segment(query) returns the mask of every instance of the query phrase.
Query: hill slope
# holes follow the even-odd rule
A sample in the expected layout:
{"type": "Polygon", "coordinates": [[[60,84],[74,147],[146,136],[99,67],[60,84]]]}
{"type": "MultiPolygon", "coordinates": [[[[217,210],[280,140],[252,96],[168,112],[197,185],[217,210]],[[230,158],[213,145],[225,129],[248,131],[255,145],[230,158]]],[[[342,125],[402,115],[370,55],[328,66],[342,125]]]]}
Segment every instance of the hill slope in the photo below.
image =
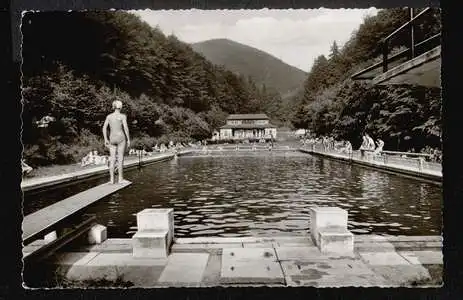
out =
{"type": "Polygon", "coordinates": [[[106,115],[111,112],[111,101],[120,100],[124,103],[124,110],[129,120],[132,147],[149,149],[157,143],[198,140],[211,137],[213,131],[224,124],[228,113],[253,113],[264,112],[277,120],[281,101],[274,92],[257,88],[255,83],[214,65],[190,47],[173,36],[165,36],[159,28],[153,28],[136,16],[123,11],[109,12],[73,12],[64,14],[60,12],[28,13],[23,17],[22,74],[24,108],[22,115],[23,125],[22,140],[25,147],[24,155],[31,166],[77,162],[92,149],[104,154],[107,149],[103,146],[101,131],[106,115]],[[36,124],[45,116],[54,117],[45,131],[36,124]],[[87,45],[83,50],[79,45],[87,45]]]}
{"type": "Polygon", "coordinates": [[[307,73],[295,67],[289,65],[277,58],[265,52],[249,46],[226,39],[214,39],[192,44],[192,48],[197,52],[202,54],[210,61],[215,64],[224,66],[228,69],[235,73],[246,76],[250,76],[257,84],[264,84],[268,87],[272,87],[284,97],[293,93],[302,86],[305,79],[306,79],[307,73]]]}

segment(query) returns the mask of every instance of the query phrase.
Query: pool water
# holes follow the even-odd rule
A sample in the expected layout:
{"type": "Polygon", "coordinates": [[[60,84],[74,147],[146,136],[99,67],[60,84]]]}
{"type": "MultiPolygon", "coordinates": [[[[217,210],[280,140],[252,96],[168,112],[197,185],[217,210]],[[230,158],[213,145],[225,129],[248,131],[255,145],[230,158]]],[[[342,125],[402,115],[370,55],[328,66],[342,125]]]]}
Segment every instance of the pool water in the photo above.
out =
{"type": "MultiPolygon", "coordinates": [[[[349,230],[357,234],[406,235],[441,235],[442,187],[417,180],[298,152],[267,152],[227,155],[182,156],[170,161],[162,162],[126,172],[126,177],[134,184],[86,208],[85,213],[96,214],[99,223],[108,227],[108,236],[118,238],[131,237],[136,230],[136,213],[146,208],[174,208],[175,237],[211,236],[242,236],[305,235],[309,229],[309,208],[315,206],[337,206],[349,212],[349,230]]],[[[40,194],[25,196],[24,206],[26,214],[90,187],[107,181],[107,178],[100,178],[86,183],[40,194]]]]}

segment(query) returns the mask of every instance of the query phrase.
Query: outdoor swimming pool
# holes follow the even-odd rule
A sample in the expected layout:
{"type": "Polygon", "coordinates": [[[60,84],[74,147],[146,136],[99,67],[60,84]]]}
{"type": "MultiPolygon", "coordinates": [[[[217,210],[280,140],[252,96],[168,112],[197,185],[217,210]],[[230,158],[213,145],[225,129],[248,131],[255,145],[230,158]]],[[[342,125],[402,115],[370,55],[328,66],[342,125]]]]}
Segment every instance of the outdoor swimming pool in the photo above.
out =
{"type": "MultiPolygon", "coordinates": [[[[180,237],[209,236],[243,236],[302,235],[307,233],[309,226],[309,208],[315,206],[337,206],[347,210],[349,214],[349,229],[355,234],[428,235],[440,235],[441,228],[442,187],[428,183],[298,152],[261,152],[226,155],[183,156],[173,160],[155,164],[126,172],[126,177],[133,182],[131,186],[87,208],[85,213],[96,214],[98,222],[108,227],[108,237],[131,237],[136,230],[136,213],[146,208],[174,208],[175,218],[175,236],[180,237]]],[[[90,187],[107,181],[106,176],[74,187],[68,187],[35,195],[25,196],[24,209],[27,214],[90,187]]]]}

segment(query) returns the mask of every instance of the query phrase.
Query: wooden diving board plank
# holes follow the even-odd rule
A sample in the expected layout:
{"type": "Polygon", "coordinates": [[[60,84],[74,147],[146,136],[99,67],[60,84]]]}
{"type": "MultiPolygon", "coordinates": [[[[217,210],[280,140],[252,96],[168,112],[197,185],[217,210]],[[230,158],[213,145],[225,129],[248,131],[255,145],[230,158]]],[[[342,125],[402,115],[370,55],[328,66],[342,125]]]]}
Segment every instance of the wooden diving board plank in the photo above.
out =
{"type": "Polygon", "coordinates": [[[53,204],[29,215],[25,216],[22,224],[23,234],[23,242],[41,234],[50,227],[90,205],[105,197],[122,189],[130,185],[132,182],[127,181],[122,183],[112,184],[107,183],[97,186],[53,204]]]}

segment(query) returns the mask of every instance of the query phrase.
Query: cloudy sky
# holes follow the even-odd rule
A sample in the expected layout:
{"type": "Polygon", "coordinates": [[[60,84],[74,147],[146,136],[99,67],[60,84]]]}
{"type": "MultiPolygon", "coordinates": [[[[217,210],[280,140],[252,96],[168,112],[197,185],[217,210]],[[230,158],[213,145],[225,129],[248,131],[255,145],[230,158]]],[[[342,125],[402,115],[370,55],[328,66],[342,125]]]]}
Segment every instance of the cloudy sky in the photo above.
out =
{"type": "Polygon", "coordinates": [[[321,9],[299,10],[271,10],[267,9],[259,10],[168,10],[161,11],[147,10],[132,11],[153,27],[157,26],[166,34],[174,34],[181,40],[188,43],[193,43],[218,38],[225,38],[254,47],[269,53],[289,64],[309,72],[315,57],[321,54],[328,55],[331,44],[335,40],[341,46],[348,40],[352,32],[358,28],[366,15],[374,15],[378,12],[376,8],[368,9],[321,9]]]}

